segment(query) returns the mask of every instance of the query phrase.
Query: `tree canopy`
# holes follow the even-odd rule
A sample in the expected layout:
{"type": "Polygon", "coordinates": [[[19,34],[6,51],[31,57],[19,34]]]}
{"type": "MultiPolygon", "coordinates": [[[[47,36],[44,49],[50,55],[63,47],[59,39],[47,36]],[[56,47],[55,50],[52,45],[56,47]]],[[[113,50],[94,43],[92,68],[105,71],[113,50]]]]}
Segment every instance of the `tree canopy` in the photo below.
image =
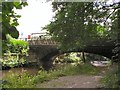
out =
{"type": "Polygon", "coordinates": [[[4,35],[9,34],[13,37],[16,38],[18,38],[19,34],[19,32],[16,28],[16,26],[18,26],[19,25],[18,20],[18,18],[22,17],[21,16],[16,14],[14,11],[14,9],[21,9],[25,6],[28,5],[27,2],[2,2],[2,38],[3,40],[6,39],[6,36],[4,35]]]}
{"type": "Polygon", "coordinates": [[[91,43],[96,40],[107,39],[116,39],[117,32],[118,28],[117,27],[118,23],[117,20],[118,20],[117,16],[117,12],[119,7],[119,3],[114,3],[111,5],[107,5],[106,3],[92,2],[71,2],[54,2],[52,4],[53,6],[53,10],[56,14],[53,21],[45,27],[44,28],[45,30],[46,28],[49,33],[49,34],[53,36],[53,37],[56,41],[60,42],[62,49],[73,49],[77,47],[83,47],[91,43]]]}

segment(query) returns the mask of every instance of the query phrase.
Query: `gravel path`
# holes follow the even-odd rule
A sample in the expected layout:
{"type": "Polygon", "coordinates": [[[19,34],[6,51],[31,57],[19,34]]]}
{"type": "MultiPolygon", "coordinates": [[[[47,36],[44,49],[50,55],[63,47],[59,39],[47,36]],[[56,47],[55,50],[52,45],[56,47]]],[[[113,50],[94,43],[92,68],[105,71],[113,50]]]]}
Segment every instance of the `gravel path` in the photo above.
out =
{"type": "Polygon", "coordinates": [[[40,88],[99,88],[101,86],[99,82],[99,80],[103,77],[99,75],[100,76],[94,75],[80,75],[78,76],[68,76],[60,77],[57,79],[52,80],[47,82],[41,83],[43,84],[39,84],[35,87],[40,88]]]}

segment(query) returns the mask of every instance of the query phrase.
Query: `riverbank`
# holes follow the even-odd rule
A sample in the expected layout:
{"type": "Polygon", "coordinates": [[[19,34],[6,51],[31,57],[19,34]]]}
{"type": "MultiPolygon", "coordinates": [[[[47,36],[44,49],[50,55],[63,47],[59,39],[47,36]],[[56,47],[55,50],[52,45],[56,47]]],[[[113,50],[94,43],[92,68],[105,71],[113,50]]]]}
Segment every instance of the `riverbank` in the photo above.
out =
{"type": "Polygon", "coordinates": [[[78,73],[75,73],[74,70],[75,69],[76,70],[75,68],[73,69],[69,69],[69,70],[73,70],[73,71],[69,71],[68,73],[69,73],[68,75],[67,72],[66,73],[65,71],[66,75],[64,74],[59,77],[51,79],[51,80],[40,83],[42,82],[40,82],[36,84],[36,88],[102,88],[105,86],[101,83],[101,79],[105,76],[106,72],[110,69],[107,67],[95,67],[87,64],[86,66],[86,64],[82,66],[82,68],[79,67],[78,69],[81,70],[76,72],[78,73]],[[70,73],[73,72],[74,72],[74,73],[70,73]]]}
{"type": "MultiPolygon", "coordinates": [[[[69,65],[61,66],[61,68],[57,69],[52,69],[49,71],[41,70],[40,69],[36,75],[30,75],[29,73],[25,72],[17,74],[13,73],[11,73],[6,77],[3,79],[7,82],[5,83],[4,83],[3,87],[6,88],[6,87],[9,88],[37,88],[35,87],[40,88],[44,86],[44,82],[46,84],[52,81],[52,82],[56,79],[60,80],[59,79],[60,77],[61,82],[57,82],[61,85],[62,81],[63,83],[63,85],[66,89],[69,85],[70,87],[72,84],[76,87],[78,87],[78,85],[83,82],[86,84],[88,84],[92,85],[92,81],[91,84],[89,80],[95,79],[95,77],[97,81],[94,81],[94,83],[100,81],[98,80],[102,77],[100,76],[103,75],[108,69],[107,67],[101,68],[95,67],[90,64],[86,63],[86,64],[73,65],[69,65]],[[78,84],[75,83],[76,80],[81,81],[80,83],[78,84]],[[82,78],[85,78],[85,80],[82,81],[81,82],[82,78]],[[64,84],[64,80],[66,80],[66,85],[64,84]],[[71,81],[67,80],[68,79],[70,78],[71,81]],[[91,79],[87,79],[88,78],[93,78],[91,79]],[[67,83],[68,82],[71,82],[69,83],[68,83],[67,85],[67,83]],[[31,87],[29,86],[32,85],[31,87]],[[73,80],[73,84],[72,82],[73,80]],[[72,78],[74,79],[71,79],[72,78]],[[86,81],[87,80],[89,81],[86,81]]],[[[51,85],[50,83],[50,86],[58,86],[53,84],[51,85]]],[[[56,82],[55,82],[56,85],[58,83],[56,82]]],[[[45,86],[46,88],[48,87],[46,86],[45,86]]],[[[71,86],[73,87],[75,87],[73,86],[71,86]]],[[[49,86],[48,88],[50,88],[49,86]]]]}

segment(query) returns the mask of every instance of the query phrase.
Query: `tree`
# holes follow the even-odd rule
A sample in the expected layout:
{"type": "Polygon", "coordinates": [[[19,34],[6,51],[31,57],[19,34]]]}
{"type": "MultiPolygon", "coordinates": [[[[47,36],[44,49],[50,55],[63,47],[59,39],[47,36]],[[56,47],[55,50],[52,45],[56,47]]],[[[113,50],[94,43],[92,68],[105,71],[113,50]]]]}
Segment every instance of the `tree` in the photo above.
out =
{"type": "Polygon", "coordinates": [[[23,9],[21,8],[29,4],[26,3],[28,2],[2,2],[2,39],[5,40],[6,38],[6,34],[10,34],[12,37],[17,38],[18,38],[19,34],[19,32],[16,28],[16,26],[20,25],[19,24],[17,20],[19,20],[17,19],[21,17],[21,16],[16,14],[14,11],[15,7],[17,9],[23,9]]]}
{"type": "Polygon", "coordinates": [[[116,39],[112,37],[115,37],[116,33],[116,29],[114,31],[113,26],[113,25],[117,26],[114,23],[116,22],[116,19],[114,19],[118,16],[114,15],[117,13],[118,8],[115,8],[119,5],[116,3],[117,4],[107,5],[106,3],[90,2],[82,2],[78,3],[74,2],[62,2],[58,3],[54,2],[53,5],[53,9],[56,14],[53,21],[50,21],[52,22],[43,29],[47,29],[48,31],[53,37],[56,41],[60,42],[60,47],[61,45],[62,49],[68,49],[66,50],[74,49],[78,47],[83,47],[92,43],[96,40],[107,39],[116,39]]]}
{"type": "Polygon", "coordinates": [[[18,26],[19,25],[18,20],[18,18],[22,17],[21,16],[16,14],[14,11],[14,9],[21,9],[25,6],[28,5],[27,2],[2,2],[2,31],[1,29],[0,33],[2,33],[2,48],[3,58],[1,60],[2,66],[4,66],[13,67],[24,63],[26,61],[23,59],[26,54],[27,56],[27,52],[29,48],[29,46],[27,42],[21,40],[17,40],[17,39],[19,36],[19,32],[16,28],[16,26],[18,26]],[[3,53],[8,53],[6,54],[8,55],[4,56],[5,54],[3,53]],[[13,53],[14,55],[11,54],[13,53]]]}
{"type": "MultiPolygon", "coordinates": [[[[8,34],[14,38],[18,38],[19,34],[19,32],[16,28],[16,26],[18,26],[19,25],[18,20],[19,17],[20,19],[20,15],[17,15],[14,11],[14,9],[21,9],[25,6],[28,5],[27,2],[0,2],[2,10],[2,13],[0,13],[0,17],[1,15],[2,17],[0,20],[0,25],[2,28],[2,30],[0,30],[0,34],[2,34],[2,37],[0,39],[3,39],[1,40],[2,44],[2,51],[6,50],[10,47],[7,46],[9,42],[8,41],[7,39],[6,41],[6,35],[8,34]]],[[[2,53],[4,53],[3,51],[2,53]]]]}

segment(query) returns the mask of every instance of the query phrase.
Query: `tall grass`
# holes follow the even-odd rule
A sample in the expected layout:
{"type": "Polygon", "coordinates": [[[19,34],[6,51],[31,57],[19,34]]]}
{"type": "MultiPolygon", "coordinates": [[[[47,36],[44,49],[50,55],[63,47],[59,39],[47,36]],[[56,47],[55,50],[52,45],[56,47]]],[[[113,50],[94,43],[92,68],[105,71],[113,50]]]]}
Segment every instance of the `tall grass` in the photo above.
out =
{"type": "Polygon", "coordinates": [[[68,65],[70,64],[66,65],[65,67],[61,68],[61,71],[66,75],[73,75],[86,74],[92,74],[92,75],[97,73],[98,71],[98,69],[89,64],[79,64],[75,66],[73,65],[68,65]]]}
{"type": "Polygon", "coordinates": [[[60,77],[70,75],[78,75],[83,74],[92,75],[98,73],[99,71],[98,69],[89,64],[84,64],[82,65],[75,65],[77,66],[70,65],[66,65],[60,68],[61,69],[56,69],[48,71],[49,72],[42,70],[40,70],[37,75],[33,76],[32,76],[25,72],[21,74],[16,74],[12,73],[8,76],[4,79],[8,82],[4,84],[3,87],[6,88],[31,88],[36,87],[34,86],[38,83],[41,83],[46,81],[60,77]]]}
{"type": "Polygon", "coordinates": [[[3,77],[4,81],[2,87],[5,88],[33,88],[35,86],[33,76],[29,74],[25,71],[26,72],[21,73],[17,73],[9,72],[9,76],[8,74],[4,79],[3,77]]]}
{"type": "Polygon", "coordinates": [[[46,81],[60,77],[64,76],[68,76],[69,74],[69,76],[74,75],[82,75],[80,74],[89,75],[93,75],[99,72],[100,70],[97,68],[96,68],[89,64],[78,65],[74,66],[69,64],[67,65],[66,65],[58,69],[50,70],[49,72],[45,71],[39,71],[38,75],[36,76],[34,80],[37,82],[41,82],[41,83],[45,81],[46,81]]]}
{"type": "Polygon", "coordinates": [[[105,88],[120,88],[120,86],[117,84],[119,84],[118,81],[120,77],[119,78],[120,74],[120,71],[118,69],[118,65],[113,65],[103,78],[102,77],[101,82],[105,88]]]}

